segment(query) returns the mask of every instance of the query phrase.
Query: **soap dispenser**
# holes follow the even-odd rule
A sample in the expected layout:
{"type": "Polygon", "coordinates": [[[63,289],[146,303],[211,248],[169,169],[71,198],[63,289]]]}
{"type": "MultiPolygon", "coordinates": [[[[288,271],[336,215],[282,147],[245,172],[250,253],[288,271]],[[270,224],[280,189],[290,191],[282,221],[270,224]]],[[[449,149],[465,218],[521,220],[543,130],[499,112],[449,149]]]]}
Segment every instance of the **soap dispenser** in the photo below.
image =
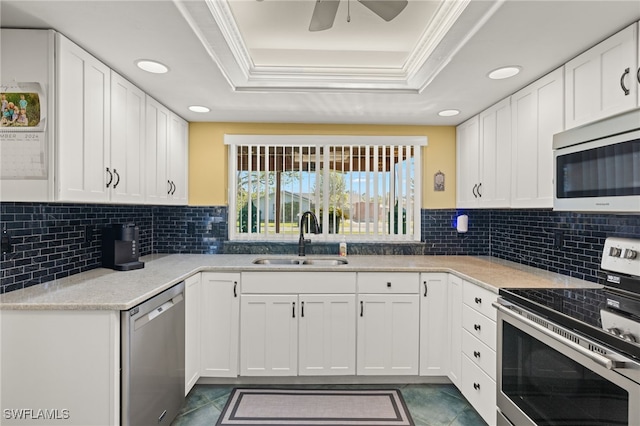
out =
{"type": "Polygon", "coordinates": [[[343,234],[342,239],[339,245],[339,255],[342,257],[346,257],[347,253],[347,247],[346,238],[343,234]]]}

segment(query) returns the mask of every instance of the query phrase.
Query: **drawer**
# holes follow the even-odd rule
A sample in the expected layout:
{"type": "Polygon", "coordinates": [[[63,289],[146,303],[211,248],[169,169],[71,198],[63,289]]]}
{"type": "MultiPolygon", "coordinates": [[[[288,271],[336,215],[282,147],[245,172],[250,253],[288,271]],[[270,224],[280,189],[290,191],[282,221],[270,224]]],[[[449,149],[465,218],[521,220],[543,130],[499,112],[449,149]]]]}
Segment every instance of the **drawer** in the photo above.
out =
{"type": "Polygon", "coordinates": [[[420,282],[418,273],[372,272],[359,272],[357,276],[358,293],[363,293],[418,293],[420,282]]]}
{"type": "Polygon", "coordinates": [[[496,425],[497,408],[496,395],[497,391],[496,382],[493,380],[470,360],[466,355],[462,355],[462,377],[460,390],[470,403],[485,421],[489,425],[496,425]]]}
{"type": "Polygon", "coordinates": [[[241,278],[241,293],[246,294],[307,294],[311,293],[316,294],[351,294],[355,293],[356,285],[356,272],[243,272],[241,278]]]}
{"type": "Polygon", "coordinates": [[[492,292],[481,287],[466,281],[464,281],[463,288],[463,302],[472,308],[495,321],[497,320],[497,310],[491,305],[498,299],[498,294],[492,292]]]}
{"type": "Polygon", "coordinates": [[[463,352],[471,361],[482,369],[491,379],[496,380],[496,352],[476,338],[467,331],[463,329],[462,336],[462,348],[463,352]]]}
{"type": "Polygon", "coordinates": [[[462,323],[463,329],[467,330],[470,334],[478,339],[490,348],[495,351],[496,347],[497,327],[496,323],[473,309],[467,305],[463,305],[462,312],[462,323]]]}

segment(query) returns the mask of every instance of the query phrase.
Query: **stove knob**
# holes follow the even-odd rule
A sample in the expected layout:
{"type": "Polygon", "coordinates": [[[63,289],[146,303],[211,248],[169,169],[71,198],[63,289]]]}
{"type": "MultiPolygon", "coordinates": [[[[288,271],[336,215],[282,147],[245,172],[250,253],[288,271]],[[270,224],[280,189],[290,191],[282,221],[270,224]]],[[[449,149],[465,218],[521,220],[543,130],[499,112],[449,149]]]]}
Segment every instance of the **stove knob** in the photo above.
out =
{"type": "Polygon", "coordinates": [[[622,334],[621,330],[617,328],[613,327],[606,330],[608,331],[608,332],[616,336],[621,336],[622,334]]]}
{"type": "Polygon", "coordinates": [[[626,259],[636,259],[638,255],[637,250],[627,249],[624,251],[624,256],[622,256],[626,259]]]}
{"type": "Polygon", "coordinates": [[[625,333],[619,336],[621,337],[621,338],[629,342],[634,343],[637,341],[635,337],[630,333],[625,333]]]}
{"type": "Polygon", "coordinates": [[[620,257],[622,253],[622,249],[617,247],[610,247],[609,254],[609,256],[614,257],[620,257]]]}

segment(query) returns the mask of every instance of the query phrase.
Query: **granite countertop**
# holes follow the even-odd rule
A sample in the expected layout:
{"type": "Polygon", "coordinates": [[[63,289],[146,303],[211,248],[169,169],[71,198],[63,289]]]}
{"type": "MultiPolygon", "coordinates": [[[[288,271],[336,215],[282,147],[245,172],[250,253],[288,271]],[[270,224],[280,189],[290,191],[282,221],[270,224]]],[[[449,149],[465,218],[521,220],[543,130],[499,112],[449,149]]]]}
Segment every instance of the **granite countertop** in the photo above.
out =
{"type": "MultiPolygon", "coordinates": [[[[206,271],[230,272],[303,271],[315,272],[329,271],[448,272],[496,293],[502,288],[601,288],[598,284],[491,257],[453,256],[349,256],[347,265],[334,266],[294,265],[256,265],[251,262],[260,257],[292,257],[267,255],[210,255],[173,254],[169,255],[150,255],[140,259],[146,263],[143,269],[123,272],[100,268],[57,280],[0,295],[0,310],[127,310],[196,273],[206,271]]],[[[312,257],[332,257],[328,256],[307,256],[312,257]]]]}

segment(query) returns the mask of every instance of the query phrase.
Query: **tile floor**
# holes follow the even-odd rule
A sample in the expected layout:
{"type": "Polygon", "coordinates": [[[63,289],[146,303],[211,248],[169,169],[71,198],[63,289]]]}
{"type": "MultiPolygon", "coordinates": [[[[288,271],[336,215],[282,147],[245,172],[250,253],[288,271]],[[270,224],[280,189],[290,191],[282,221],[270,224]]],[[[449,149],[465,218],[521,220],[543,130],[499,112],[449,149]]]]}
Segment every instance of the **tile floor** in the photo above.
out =
{"type": "MultiPolygon", "coordinates": [[[[400,388],[403,396],[416,426],[485,426],[486,424],[460,393],[455,386],[448,384],[408,384],[406,385],[381,385],[382,388],[400,388]]],[[[233,386],[203,385],[196,385],[189,394],[181,411],[171,426],[214,426],[225,404],[233,386]]],[[[323,386],[304,386],[316,388],[375,388],[375,386],[367,385],[327,385],[323,386]]],[[[280,385],[272,387],[284,387],[280,385]]]]}

